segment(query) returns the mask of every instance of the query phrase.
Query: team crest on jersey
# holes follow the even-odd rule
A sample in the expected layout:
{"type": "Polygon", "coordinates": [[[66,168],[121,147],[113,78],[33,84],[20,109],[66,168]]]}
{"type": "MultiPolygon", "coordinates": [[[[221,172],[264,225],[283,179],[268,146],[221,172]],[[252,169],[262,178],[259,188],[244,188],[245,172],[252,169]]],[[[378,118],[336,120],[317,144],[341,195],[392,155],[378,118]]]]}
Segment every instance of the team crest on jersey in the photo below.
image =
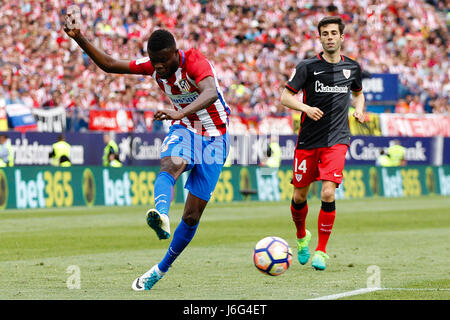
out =
{"type": "Polygon", "coordinates": [[[349,78],[351,74],[351,70],[347,69],[343,69],[343,73],[346,79],[350,79],[349,78]]]}
{"type": "Polygon", "coordinates": [[[177,85],[180,89],[182,91],[186,92],[190,92],[190,88],[191,88],[188,80],[187,79],[183,79],[179,81],[178,81],[177,85]]]}
{"type": "Polygon", "coordinates": [[[295,174],[295,177],[298,182],[300,182],[302,178],[302,174],[295,174]]]}

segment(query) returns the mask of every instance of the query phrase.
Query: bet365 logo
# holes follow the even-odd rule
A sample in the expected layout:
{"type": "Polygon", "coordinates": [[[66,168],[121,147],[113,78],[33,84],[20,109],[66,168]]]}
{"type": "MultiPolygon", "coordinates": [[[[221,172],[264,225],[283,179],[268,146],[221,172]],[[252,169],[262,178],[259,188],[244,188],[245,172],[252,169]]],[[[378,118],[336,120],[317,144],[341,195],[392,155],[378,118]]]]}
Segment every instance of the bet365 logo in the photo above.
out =
{"type": "Polygon", "coordinates": [[[49,171],[40,171],[35,174],[22,176],[22,171],[18,169],[14,171],[16,206],[18,208],[38,208],[61,207],[69,207],[73,205],[74,197],[73,190],[71,185],[72,181],[72,172],[59,170],[53,172],[49,171]]]}

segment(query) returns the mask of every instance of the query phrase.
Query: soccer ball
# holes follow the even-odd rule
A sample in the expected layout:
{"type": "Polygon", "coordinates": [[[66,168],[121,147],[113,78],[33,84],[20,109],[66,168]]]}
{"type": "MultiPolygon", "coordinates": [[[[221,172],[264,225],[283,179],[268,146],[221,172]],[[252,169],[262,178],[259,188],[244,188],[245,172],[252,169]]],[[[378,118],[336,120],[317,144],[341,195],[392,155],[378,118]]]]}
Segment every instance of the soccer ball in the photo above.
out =
{"type": "Polygon", "coordinates": [[[264,238],[257,243],[253,251],[253,260],[255,265],[258,270],[265,274],[273,276],[281,275],[283,273],[288,269],[291,263],[292,257],[292,252],[287,242],[283,239],[279,237],[272,236],[264,238]]]}

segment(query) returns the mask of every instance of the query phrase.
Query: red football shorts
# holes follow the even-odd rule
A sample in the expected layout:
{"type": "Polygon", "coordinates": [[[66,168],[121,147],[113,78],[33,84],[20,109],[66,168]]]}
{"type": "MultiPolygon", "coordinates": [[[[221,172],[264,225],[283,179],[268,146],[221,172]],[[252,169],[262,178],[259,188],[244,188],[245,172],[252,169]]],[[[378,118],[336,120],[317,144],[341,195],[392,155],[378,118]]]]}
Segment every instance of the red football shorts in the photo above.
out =
{"type": "Polygon", "coordinates": [[[293,179],[293,185],[300,188],[305,187],[316,181],[321,181],[325,180],[334,182],[338,184],[342,183],[343,177],[343,171],[345,163],[345,157],[348,147],[346,144],[338,144],[333,146],[311,149],[296,149],[294,158],[293,179]]]}

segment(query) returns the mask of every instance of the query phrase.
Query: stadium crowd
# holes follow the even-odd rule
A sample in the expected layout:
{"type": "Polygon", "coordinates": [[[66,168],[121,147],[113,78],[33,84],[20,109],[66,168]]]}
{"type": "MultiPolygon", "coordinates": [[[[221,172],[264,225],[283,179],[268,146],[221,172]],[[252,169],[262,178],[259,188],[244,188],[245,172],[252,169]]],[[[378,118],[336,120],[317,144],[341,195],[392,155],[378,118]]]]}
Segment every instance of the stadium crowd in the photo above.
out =
{"type": "MultiPolygon", "coordinates": [[[[316,24],[325,15],[340,15],[346,22],[344,54],[357,60],[367,73],[398,73],[401,84],[400,99],[395,108],[395,112],[412,113],[449,113],[449,49],[446,1],[394,0],[354,0],[342,1],[320,0],[299,1],[291,0],[226,0],[222,1],[192,0],[131,1],[121,0],[70,1],[54,0],[42,1],[20,0],[0,3],[0,82],[0,106],[11,103],[22,103],[32,107],[64,106],[70,115],[77,117],[80,128],[87,126],[88,111],[92,108],[147,110],[155,110],[167,103],[152,80],[132,75],[108,75],[97,68],[62,29],[66,7],[72,4],[79,5],[82,15],[82,32],[97,45],[116,58],[135,59],[146,55],[146,40],[153,29],[162,27],[168,29],[175,35],[179,49],[195,47],[213,61],[229,103],[235,113],[248,116],[274,114],[289,112],[279,104],[280,93],[295,66],[301,59],[316,54],[321,48],[317,38],[316,24]]],[[[137,113],[136,125],[145,127],[142,115],[137,113]]]]}

